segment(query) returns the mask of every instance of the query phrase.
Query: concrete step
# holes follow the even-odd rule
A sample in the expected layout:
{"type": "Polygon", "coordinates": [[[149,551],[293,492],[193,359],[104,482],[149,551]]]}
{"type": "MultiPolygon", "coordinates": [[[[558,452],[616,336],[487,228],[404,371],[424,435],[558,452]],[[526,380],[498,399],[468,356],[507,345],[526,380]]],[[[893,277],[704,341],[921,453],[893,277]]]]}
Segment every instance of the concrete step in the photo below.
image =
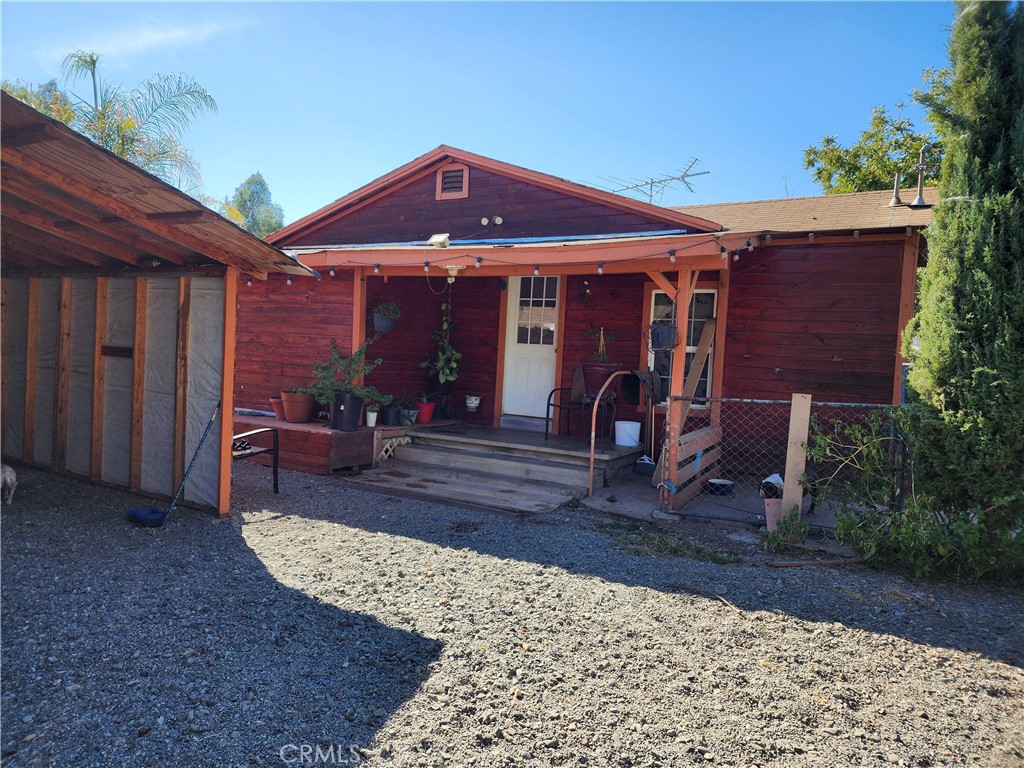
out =
{"type": "MultiPolygon", "coordinates": [[[[551,458],[497,453],[481,446],[461,447],[427,444],[418,441],[396,448],[395,458],[405,464],[427,467],[459,477],[468,479],[481,474],[491,475],[513,480],[549,483],[566,487],[575,493],[585,492],[589,482],[589,464],[569,463],[551,458]]],[[[604,469],[595,466],[594,481],[595,487],[604,486],[604,469]]]]}
{"type": "MultiPolygon", "coordinates": [[[[497,455],[549,459],[565,464],[575,464],[589,467],[589,444],[581,440],[572,448],[554,443],[546,446],[539,438],[535,444],[524,442],[518,439],[503,441],[499,438],[481,439],[478,435],[471,433],[463,435],[453,430],[416,430],[408,433],[415,444],[441,446],[452,448],[485,451],[497,455]]],[[[598,441],[595,452],[595,461],[608,461],[622,454],[633,453],[628,449],[609,447],[606,441],[598,441]]]]}
{"type": "Polygon", "coordinates": [[[451,470],[443,471],[427,466],[391,459],[375,469],[348,479],[352,484],[375,491],[421,496],[437,501],[442,501],[516,512],[543,512],[552,510],[564,503],[579,497],[567,488],[538,482],[516,482],[507,478],[483,473],[472,473],[470,477],[451,470]]]}

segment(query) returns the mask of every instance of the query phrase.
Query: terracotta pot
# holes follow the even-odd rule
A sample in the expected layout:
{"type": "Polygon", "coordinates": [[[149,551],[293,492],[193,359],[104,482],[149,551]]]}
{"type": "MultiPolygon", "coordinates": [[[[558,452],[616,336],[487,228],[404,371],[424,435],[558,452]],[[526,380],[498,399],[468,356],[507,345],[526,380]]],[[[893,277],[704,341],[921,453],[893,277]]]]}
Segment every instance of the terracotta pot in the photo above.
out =
{"type": "Polygon", "coordinates": [[[416,419],[417,423],[430,423],[433,417],[436,403],[430,402],[416,401],[413,406],[419,410],[418,415],[416,419]]]}
{"type": "Polygon", "coordinates": [[[312,415],[315,400],[311,394],[288,392],[282,392],[281,397],[284,413],[285,420],[290,423],[304,423],[309,421],[312,415]]]}
{"type": "Polygon", "coordinates": [[[284,409],[281,397],[271,397],[270,400],[272,408],[276,418],[282,421],[285,417],[284,409]]]}

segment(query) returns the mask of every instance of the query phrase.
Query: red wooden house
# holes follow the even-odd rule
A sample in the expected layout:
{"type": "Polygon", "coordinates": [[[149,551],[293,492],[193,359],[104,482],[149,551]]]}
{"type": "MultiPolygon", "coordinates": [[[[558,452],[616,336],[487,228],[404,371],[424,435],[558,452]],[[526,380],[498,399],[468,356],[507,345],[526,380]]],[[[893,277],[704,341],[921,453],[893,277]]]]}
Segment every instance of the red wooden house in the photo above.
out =
{"type": "Polygon", "coordinates": [[[570,385],[577,365],[593,357],[603,328],[609,357],[630,369],[656,369],[667,391],[681,395],[689,363],[707,320],[713,320],[715,334],[707,364],[697,373],[697,394],[718,397],[788,398],[795,391],[830,400],[887,403],[898,397],[900,382],[899,334],[912,310],[914,278],[921,250],[920,230],[930,222],[930,207],[889,206],[891,192],[676,208],[658,207],[443,145],[279,231],[267,239],[325,276],[321,284],[272,276],[266,283],[240,285],[236,366],[236,405],[266,410],[272,394],[308,382],[313,361],[325,354],[332,338],[347,352],[364,342],[371,308],[381,301],[396,301],[403,313],[396,332],[381,335],[369,354],[385,361],[367,380],[386,393],[415,395],[431,386],[419,363],[432,355],[442,299],[453,306],[452,344],[462,353],[452,399],[458,418],[488,426],[544,416],[549,391],[570,385]],[[651,352],[649,326],[664,321],[677,323],[677,346],[673,351],[651,352]],[[459,407],[464,392],[483,396],[480,411],[469,415],[459,407]]]}

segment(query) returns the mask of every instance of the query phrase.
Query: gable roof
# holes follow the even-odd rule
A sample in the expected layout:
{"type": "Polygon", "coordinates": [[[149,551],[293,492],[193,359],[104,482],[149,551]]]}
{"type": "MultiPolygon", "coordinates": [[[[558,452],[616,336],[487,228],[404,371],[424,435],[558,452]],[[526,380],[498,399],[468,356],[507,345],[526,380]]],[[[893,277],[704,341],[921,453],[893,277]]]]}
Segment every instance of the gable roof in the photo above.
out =
{"type": "MultiPolygon", "coordinates": [[[[937,188],[925,188],[923,194],[927,206],[913,208],[907,205],[888,207],[892,197],[892,190],[840,194],[833,195],[673,207],[672,210],[717,221],[730,231],[761,231],[775,233],[799,233],[841,231],[863,231],[928,226],[932,220],[932,208],[937,198],[937,188]]],[[[907,202],[916,198],[916,189],[900,192],[901,199],[907,202]]]]}
{"type": "Polygon", "coordinates": [[[0,112],[2,159],[0,182],[4,271],[103,271],[162,266],[181,269],[221,263],[262,279],[271,271],[313,276],[317,273],[214,212],[190,196],[3,92],[0,112]]]}
{"type": "Polygon", "coordinates": [[[450,162],[460,163],[496,174],[586,200],[644,216],[680,228],[707,231],[721,231],[721,226],[714,221],[695,215],[647,203],[583,185],[448,146],[442,145],[425,154],[268,236],[268,242],[279,243],[294,237],[307,230],[342,217],[381,197],[434,171],[439,167],[450,162]]]}

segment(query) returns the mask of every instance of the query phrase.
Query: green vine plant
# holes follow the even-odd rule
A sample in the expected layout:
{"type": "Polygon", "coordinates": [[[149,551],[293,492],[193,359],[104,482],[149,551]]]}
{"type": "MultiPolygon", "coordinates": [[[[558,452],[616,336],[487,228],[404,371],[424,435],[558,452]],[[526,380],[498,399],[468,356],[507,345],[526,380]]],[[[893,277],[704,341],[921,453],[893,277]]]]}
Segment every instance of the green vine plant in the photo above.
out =
{"type": "Polygon", "coordinates": [[[450,336],[453,325],[452,318],[452,307],[450,299],[441,303],[441,315],[439,327],[432,336],[437,345],[435,355],[421,362],[420,367],[425,369],[442,384],[455,381],[458,377],[458,362],[462,356],[451,344],[450,336]]]}
{"type": "Polygon", "coordinates": [[[790,512],[780,520],[775,531],[762,532],[762,543],[766,551],[777,552],[796,547],[805,542],[810,531],[810,521],[802,520],[800,514],[800,509],[794,505],[790,512]]]}

